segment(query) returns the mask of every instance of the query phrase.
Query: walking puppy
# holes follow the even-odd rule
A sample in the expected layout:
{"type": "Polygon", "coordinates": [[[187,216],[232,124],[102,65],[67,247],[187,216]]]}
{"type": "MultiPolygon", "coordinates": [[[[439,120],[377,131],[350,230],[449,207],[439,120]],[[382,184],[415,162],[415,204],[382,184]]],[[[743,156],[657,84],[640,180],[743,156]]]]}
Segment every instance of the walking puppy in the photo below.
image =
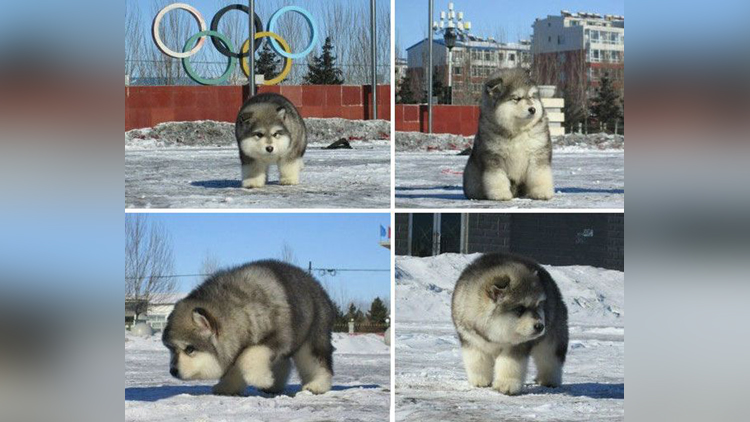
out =
{"type": "Polygon", "coordinates": [[[533,357],[538,374],[535,381],[542,386],[556,387],[561,385],[563,365],[566,357],[568,342],[567,310],[557,286],[547,271],[532,260],[508,254],[494,253],[483,255],[470,264],[462,273],[455,287],[452,298],[452,317],[461,344],[463,360],[469,383],[477,388],[490,386],[502,393],[510,395],[520,394],[525,381],[529,356],[533,357]]]}
{"type": "Polygon", "coordinates": [[[333,349],[331,335],[334,316],[334,307],[326,292],[315,279],[299,268],[277,261],[255,261],[233,269],[217,272],[178,303],[169,317],[162,340],[171,353],[170,373],[178,379],[221,379],[213,388],[215,394],[239,395],[250,385],[270,393],[278,393],[284,390],[293,359],[305,390],[318,394],[330,391],[333,372],[333,349]]]}
{"type": "Polygon", "coordinates": [[[546,113],[541,103],[538,90],[524,69],[506,69],[493,74],[485,83],[480,108],[479,124],[473,147],[463,175],[463,190],[468,199],[486,199],[502,201],[524,196],[534,199],[551,199],[554,192],[551,165],[552,148],[546,113]]]}
{"type": "Polygon", "coordinates": [[[242,186],[246,188],[260,188],[266,184],[269,165],[278,164],[281,185],[295,185],[299,183],[299,175],[303,165],[302,158],[306,149],[306,126],[294,105],[282,95],[271,93],[265,93],[254,96],[245,102],[238,114],[235,129],[236,139],[238,144],[241,162],[242,186]]]}

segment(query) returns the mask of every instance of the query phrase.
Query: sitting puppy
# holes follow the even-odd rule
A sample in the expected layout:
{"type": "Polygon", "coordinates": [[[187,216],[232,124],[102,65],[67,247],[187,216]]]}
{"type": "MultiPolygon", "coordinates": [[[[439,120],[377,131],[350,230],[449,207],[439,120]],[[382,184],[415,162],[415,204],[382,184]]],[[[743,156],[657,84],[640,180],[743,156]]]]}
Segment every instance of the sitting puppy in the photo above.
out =
{"type": "Polygon", "coordinates": [[[486,199],[503,201],[525,196],[534,199],[551,199],[554,192],[551,165],[552,148],[546,113],[542,105],[537,88],[524,69],[506,69],[496,73],[485,82],[481,103],[478,129],[471,154],[464,171],[463,190],[468,199],[486,199]]]}
{"type": "Polygon", "coordinates": [[[568,341],[567,310],[558,287],[547,271],[532,260],[508,254],[494,253],[483,255],[470,264],[462,273],[455,287],[452,298],[452,317],[461,345],[464,364],[470,384],[477,387],[490,386],[502,393],[512,395],[520,393],[525,381],[529,356],[533,357],[538,373],[536,382],[543,386],[556,387],[562,384],[562,370],[567,351],[568,341]]]}
{"type": "Polygon", "coordinates": [[[241,162],[242,186],[246,188],[259,188],[264,186],[267,180],[268,167],[272,164],[277,164],[280,172],[280,185],[295,185],[299,183],[299,175],[303,165],[302,158],[306,149],[306,128],[303,120],[294,105],[282,95],[271,93],[265,93],[254,96],[245,102],[238,114],[235,129],[236,140],[238,144],[241,162]]]}

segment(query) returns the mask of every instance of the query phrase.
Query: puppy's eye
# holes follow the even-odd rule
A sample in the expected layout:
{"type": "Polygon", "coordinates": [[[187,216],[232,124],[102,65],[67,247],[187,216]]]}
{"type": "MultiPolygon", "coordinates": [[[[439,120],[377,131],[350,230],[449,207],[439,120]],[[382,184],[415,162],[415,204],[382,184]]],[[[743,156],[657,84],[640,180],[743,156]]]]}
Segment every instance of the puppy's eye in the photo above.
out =
{"type": "Polygon", "coordinates": [[[518,306],[520,307],[516,307],[513,311],[519,317],[523,315],[526,309],[522,306],[518,306]]]}
{"type": "Polygon", "coordinates": [[[254,137],[259,139],[263,137],[263,133],[259,132],[257,132],[253,134],[254,137]]]}
{"type": "Polygon", "coordinates": [[[195,352],[195,348],[192,346],[189,345],[185,347],[184,352],[189,356],[191,355],[195,352]]]}
{"type": "Polygon", "coordinates": [[[281,132],[277,132],[272,135],[276,138],[279,138],[281,136],[281,132]]]}
{"type": "Polygon", "coordinates": [[[522,99],[519,97],[513,97],[512,100],[517,103],[522,99]]]}

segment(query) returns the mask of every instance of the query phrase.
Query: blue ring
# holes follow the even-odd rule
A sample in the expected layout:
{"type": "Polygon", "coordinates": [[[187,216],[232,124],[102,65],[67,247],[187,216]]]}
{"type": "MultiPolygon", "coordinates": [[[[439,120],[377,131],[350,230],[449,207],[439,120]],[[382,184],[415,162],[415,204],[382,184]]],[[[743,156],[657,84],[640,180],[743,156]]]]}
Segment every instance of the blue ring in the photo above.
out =
{"type": "Polygon", "coordinates": [[[277,54],[290,59],[299,59],[309,54],[312,50],[317,41],[317,28],[313,19],[309,12],[301,7],[293,6],[286,6],[277,10],[271,17],[267,26],[269,32],[279,33],[275,29],[276,22],[281,15],[286,12],[296,12],[302,15],[306,20],[311,31],[311,37],[310,42],[303,52],[295,53],[288,53],[282,49],[280,45],[274,39],[270,39],[272,48],[277,54]]]}

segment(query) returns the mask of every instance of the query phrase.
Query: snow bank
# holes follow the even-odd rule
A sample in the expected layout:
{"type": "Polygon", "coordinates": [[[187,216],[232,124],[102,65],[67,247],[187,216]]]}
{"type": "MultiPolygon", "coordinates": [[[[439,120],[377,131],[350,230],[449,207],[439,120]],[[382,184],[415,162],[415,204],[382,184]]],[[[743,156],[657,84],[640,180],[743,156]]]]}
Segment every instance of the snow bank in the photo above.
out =
{"type": "MultiPolygon", "coordinates": [[[[450,304],[454,285],[463,269],[481,254],[462,255],[458,254],[443,254],[438,256],[422,258],[400,256],[396,258],[395,270],[396,286],[396,317],[398,322],[421,321],[451,323],[450,304]]],[[[567,305],[571,322],[586,325],[624,326],[624,272],[585,266],[545,266],[558,284],[567,305]]]]}
{"type": "MultiPolygon", "coordinates": [[[[135,129],[125,132],[125,149],[154,149],[168,147],[204,147],[235,146],[234,123],[222,122],[207,120],[200,121],[172,122],[161,123],[151,128],[135,129]]],[[[367,121],[336,118],[305,118],[308,131],[308,142],[312,144],[318,143],[327,145],[341,138],[345,138],[350,141],[381,140],[389,140],[390,122],[383,120],[371,120],[367,121]]]]}
{"type": "MultiPolygon", "coordinates": [[[[473,145],[473,136],[465,136],[450,134],[429,134],[417,132],[396,132],[395,138],[397,151],[461,151],[473,145]]],[[[624,150],[624,136],[601,133],[595,134],[569,134],[552,138],[554,150],[570,151],[589,150],[624,150]]]]}
{"type": "Polygon", "coordinates": [[[333,344],[337,353],[346,354],[390,354],[390,347],[384,344],[384,340],[382,335],[372,334],[360,334],[350,335],[346,333],[333,333],[333,344]]]}

